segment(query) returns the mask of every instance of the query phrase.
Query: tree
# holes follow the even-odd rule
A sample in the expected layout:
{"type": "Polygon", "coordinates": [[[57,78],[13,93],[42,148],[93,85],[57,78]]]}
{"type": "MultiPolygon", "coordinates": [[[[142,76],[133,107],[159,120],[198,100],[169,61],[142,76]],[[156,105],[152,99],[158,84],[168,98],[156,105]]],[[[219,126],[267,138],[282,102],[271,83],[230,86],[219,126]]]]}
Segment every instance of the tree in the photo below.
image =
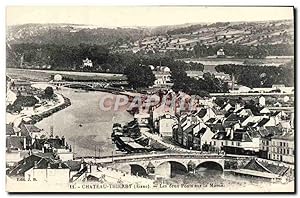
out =
{"type": "Polygon", "coordinates": [[[273,84],[283,84],[287,86],[293,86],[293,81],[292,83],[293,75],[293,70],[294,69],[285,67],[265,66],[243,65],[225,64],[227,65],[220,65],[216,66],[216,71],[225,73],[235,77],[235,81],[236,80],[238,84],[246,86],[251,88],[256,87],[272,87],[273,84]]]}
{"type": "Polygon", "coordinates": [[[49,98],[48,99],[53,97],[54,92],[52,87],[46,87],[45,91],[44,89],[44,94],[45,98],[49,98]]]}
{"type": "Polygon", "coordinates": [[[31,107],[38,103],[38,100],[33,96],[18,96],[16,100],[14,101],[13,106],[14,109],[19,109],[23,107],[31,107]]]}
{"type": "Polygon", "coordinates": [[[130,86],[136,89],[137,88],[145,88],[153,85],[154,83],[155,77],[152,72],[150,68],[151,67],[146,66],[136,65],[131,65],[126,68],[124,73],[127,75],[129,86],[130,86]]]}

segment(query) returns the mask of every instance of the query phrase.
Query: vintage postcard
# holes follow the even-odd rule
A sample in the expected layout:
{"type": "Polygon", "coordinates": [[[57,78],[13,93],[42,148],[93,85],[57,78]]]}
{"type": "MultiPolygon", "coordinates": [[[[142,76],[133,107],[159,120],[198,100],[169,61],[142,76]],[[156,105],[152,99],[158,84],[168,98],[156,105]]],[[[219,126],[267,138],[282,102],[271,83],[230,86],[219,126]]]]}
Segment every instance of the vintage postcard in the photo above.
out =
{"type": "Polygon", "coordinates": [[[6,191],[11,192],[151,192],[220,193],[295,192],[295,158],[294,55],[294,7],[267,7],[137,6],[102,7],[92,6],[7,6],[6,11],[6,191]]]}

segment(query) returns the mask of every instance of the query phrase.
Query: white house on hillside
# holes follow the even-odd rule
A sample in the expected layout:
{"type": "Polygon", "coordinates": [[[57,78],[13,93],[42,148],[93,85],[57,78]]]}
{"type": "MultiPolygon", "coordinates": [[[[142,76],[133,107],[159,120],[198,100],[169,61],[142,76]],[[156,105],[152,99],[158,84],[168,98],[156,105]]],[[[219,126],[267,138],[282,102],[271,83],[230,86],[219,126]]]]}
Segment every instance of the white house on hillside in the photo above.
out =
{"type": "Polygon", "coordinates": [[[81,61],[83,62],[81,69],[82,68],[89,67],[89,68],[93,67],[93,64],[91,60],[87,58],[81,61]]]}

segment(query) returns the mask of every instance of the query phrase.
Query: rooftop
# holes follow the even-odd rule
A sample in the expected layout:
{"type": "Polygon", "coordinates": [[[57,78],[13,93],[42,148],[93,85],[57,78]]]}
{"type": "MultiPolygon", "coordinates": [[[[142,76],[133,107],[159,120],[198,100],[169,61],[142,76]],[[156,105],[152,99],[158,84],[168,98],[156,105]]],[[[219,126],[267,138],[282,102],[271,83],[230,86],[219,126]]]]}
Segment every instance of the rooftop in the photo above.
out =
{"type": "Polygon", "coordinates": [[[248,164],[247,163],[243,169],[244,170],[251,171],[251,172],[255,171],[259,174],[265,173],[263,174],[266,175],[270,175],[272,174],[278,176],[282,176],[286,173],[289,168],[284,166],[280,166],[269,163],[265,161],[259,161],[256,159],[252,159],[248,164]]]}
{"type": "Polygon", "coordinates": [[[223,140],[237,141],[242,142],[252,142],[252,140],[248,133],[246,132],[235,132],[233,133],[233,137],[229,136],[231,135],[226,136],[228,132],[222,131],[214,135],[212,139],[223,140]]]}
{"type": "Polygon", "coordinates": [[[13,124],[6,124],[6,135],[14,135],[15,133],[14,129],[12,125],[13,124]]]}

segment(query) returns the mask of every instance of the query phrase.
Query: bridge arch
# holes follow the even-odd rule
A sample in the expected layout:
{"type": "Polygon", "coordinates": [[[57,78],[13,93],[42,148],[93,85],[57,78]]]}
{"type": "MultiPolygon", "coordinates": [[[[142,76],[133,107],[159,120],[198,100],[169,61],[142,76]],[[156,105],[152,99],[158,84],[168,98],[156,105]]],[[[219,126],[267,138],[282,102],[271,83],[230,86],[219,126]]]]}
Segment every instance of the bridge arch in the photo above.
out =
{"type": "Polygon", "coordinates": [[[187,167],[186,165],[180,162],[174,161],[167,161],[160,163],[157,167],[156,165],[155,171],[156,175],[159,175],[165,177],[173,177],[177,174],[186,174],[188,172],[187,167]]]}
{"type": "Polygon", "coordinates": [[[146,176],[148,175],[146,170],[143,166],[136,164],[130,164],[131,174],[141,176],[146,176]]]}
{"type": "Polygon", "coordinates": [[[210,169],[208,170],[213,170],[222,171],[222,173],[224,169],[223,167],[220,163],[213,161],[204,161],[206,162],[202,162],[196,166],[195,170],[199,170],[201,168],[210,169]]]}

